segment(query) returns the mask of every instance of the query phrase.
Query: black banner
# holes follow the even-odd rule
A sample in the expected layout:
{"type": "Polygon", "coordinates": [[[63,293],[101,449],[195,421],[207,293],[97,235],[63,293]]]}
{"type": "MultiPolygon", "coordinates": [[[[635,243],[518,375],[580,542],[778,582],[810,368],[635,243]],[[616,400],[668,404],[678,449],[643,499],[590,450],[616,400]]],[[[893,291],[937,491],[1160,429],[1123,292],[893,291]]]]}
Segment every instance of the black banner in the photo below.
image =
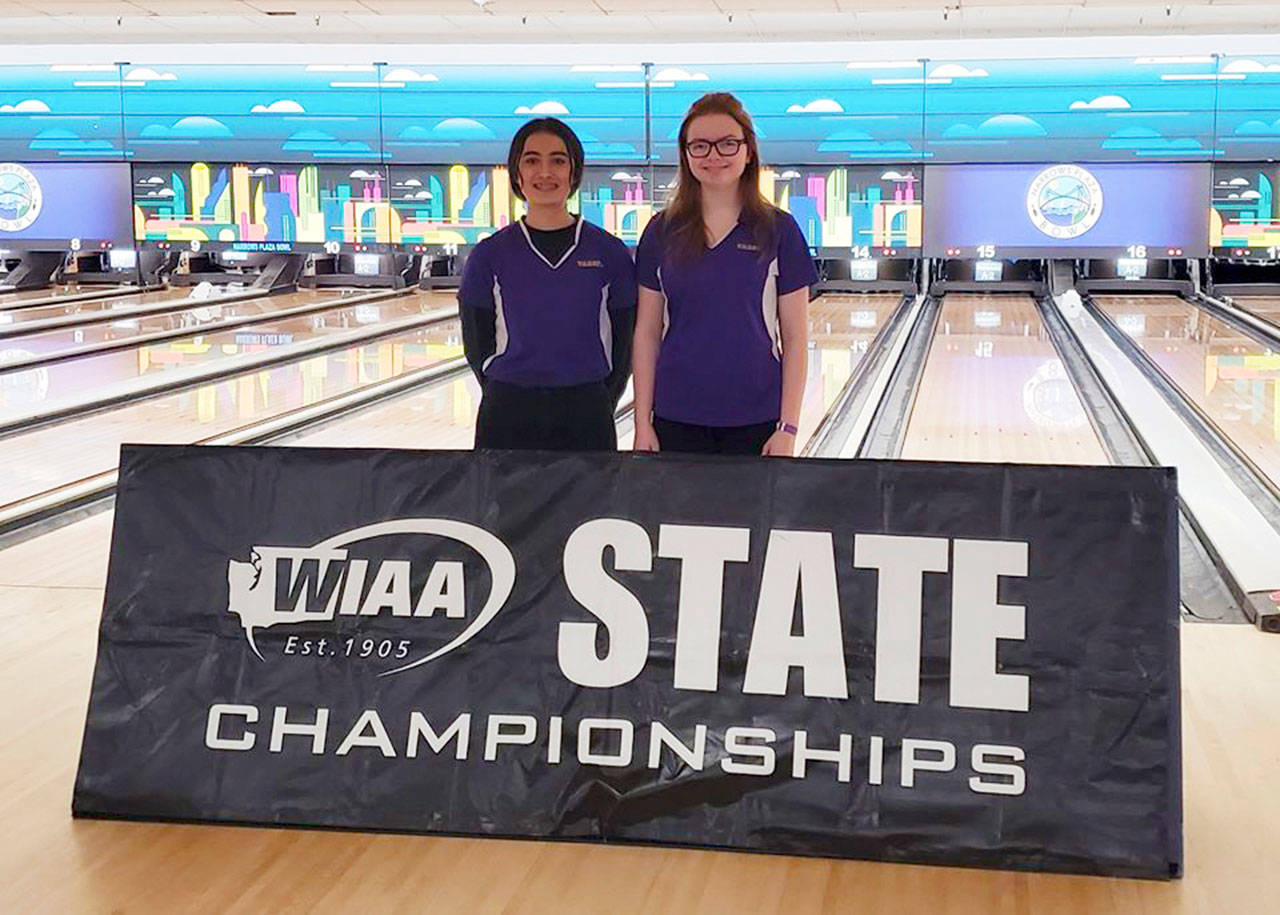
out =
{"type": "Polygon", "coordinates": [[[99,650],[73,806],[76,815],[703,845],[787,853],[1169,878],[1181,872],[1176,491],[1172,470],[741,458],[145,446],[124,449],[99,650]]]}

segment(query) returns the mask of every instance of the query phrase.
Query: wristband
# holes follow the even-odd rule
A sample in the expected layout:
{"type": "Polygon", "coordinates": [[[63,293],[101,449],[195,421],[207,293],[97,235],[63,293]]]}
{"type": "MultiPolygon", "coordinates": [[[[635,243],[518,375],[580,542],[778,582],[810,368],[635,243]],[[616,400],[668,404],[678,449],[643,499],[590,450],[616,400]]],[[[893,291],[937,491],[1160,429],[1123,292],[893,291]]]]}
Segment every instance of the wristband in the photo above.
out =
{"type": "Polygon", "coordinates": [[[781,431],[793,436],[798,435],[798,428],[793,424],[782,421],[780,421],[777,426],[777,431],[781,431]]]}

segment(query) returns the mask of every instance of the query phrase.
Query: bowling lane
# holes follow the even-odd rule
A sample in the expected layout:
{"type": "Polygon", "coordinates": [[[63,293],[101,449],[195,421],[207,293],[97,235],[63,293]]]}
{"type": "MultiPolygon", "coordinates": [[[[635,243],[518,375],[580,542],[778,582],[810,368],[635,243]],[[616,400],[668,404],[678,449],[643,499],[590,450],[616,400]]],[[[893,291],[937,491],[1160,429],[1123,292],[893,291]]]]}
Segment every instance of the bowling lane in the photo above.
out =
{"type": "Polygon", "coordinates": [[[1183,300],[1167,296],[1096,296],[1093,301],[1169,376],[1258,467],[1274,483],[1280,486],[1280,354],[1270,350],[1208,313],[1183,300]]]}
{"type": "MultiPolygon", "coordinates": [[[[330,291],[300,291],[242,304],[253,312],[262,308],[263,321],[222,331],[67,360],[53,365],[5,372],[2,363],[65,346],[70,331],[5,341],[0,360],[0,414],[76,400],[92,392],[109,393],[112,388],[133,383],[139,377],[150,376],[327,335],[359,326],[369,326],[451,305],[456,301],[452,293],[413,293],[383,300],[340,306],[351,295],[330,291]],[[272,321],[271,312],[299,305],[332,302],[334,309],[272,321]]],[[[142,319],[123,319],[118,322],[126,332],[142,319]]]]}
{"type": "Polygon", "coordinates": [[[1234,303],[1239,307],[1271,323],[1280,328],[1280,297],[1270,296],[1239,296],[1233,298],[1234,303]]]}
{"type": "Polygon", "coordinates": [[[806,389],[799,422],[796,448],[797,454],[815,431],[850,376],[867,352],[873,339],[893,314],[901,300],[899,294],[824,294],[810,302],[808,327],[810,344],[806,389]]]}
{"type": "Polygon", "coordinates": [[[9,327],[57,317],[85,314],[101,314],[106,318],[117,312],[123,312],[143,306],[171,300],[184,305],[191,291],[170,288],[142,293],[79,301],[46,302],[44,296],[16,302],[9,298],[0,298],[0,327],[9,327]]]}
{"type": "Polygon", "coordinates": [[[2,288],[5,280],[5,275],[0,273],[0,309],[11,307],[15,304],[39,299],[68,297],[113,288],[93,285],[81,286],[75,283],[61,284],[34,289],[28,289],[17,291],[7,291],[2,288]]]}
{"type": "Polygon", "coordinates": [[[383,340],[233,377],[215,383],[0,439],[0,506],[116,467],[120,443],[189,443],[316,402],[360,386],[461,355],[460,324],[450,321],[383,340]]]}
{"type": "MultiPolygon", "coordinates": [[[[466,377],[406,396],[346,418],[288,443],[305,446],[343,446],[405,448],[467,449],[473,445],[475,413],[479,400],[479,387],[470,373],[466,377]]],[[[808,378],[797,448],[797,452],[824,416],[881,326],[888,320],[902,298],[898,295],[828,295],[814,299],[809,308],[810,353],[808,378]]],[[[630,423],[620,433],[620,449],[628,449],[632,440],[630,423]]]]}
{"type": "Polygon", "coordinates": [[[946,295],[909,420],[902,452],[902,458],[962,461],[1082,464],[1107,464],[1108,458],[1060,361],[1032,299],[1024,295],[953,295],[946,295]]]}

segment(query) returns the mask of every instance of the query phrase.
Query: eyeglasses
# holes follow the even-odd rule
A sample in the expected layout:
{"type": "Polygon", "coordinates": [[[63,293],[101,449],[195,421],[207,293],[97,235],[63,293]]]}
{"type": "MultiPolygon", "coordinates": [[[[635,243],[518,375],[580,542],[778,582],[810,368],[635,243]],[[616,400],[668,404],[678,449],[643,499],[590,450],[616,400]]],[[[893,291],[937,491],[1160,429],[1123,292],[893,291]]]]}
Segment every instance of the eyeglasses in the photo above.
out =
{"type": "Polygon", "coordinates": [[[685,149],[689,156],[696,158],[705,158],[709,156],[713,147],[720,155],[728,157],[734,155],[744,146],[746,141],[742,138],[726,137],[715,141],[697,140],[686,142],[685,149]]]}

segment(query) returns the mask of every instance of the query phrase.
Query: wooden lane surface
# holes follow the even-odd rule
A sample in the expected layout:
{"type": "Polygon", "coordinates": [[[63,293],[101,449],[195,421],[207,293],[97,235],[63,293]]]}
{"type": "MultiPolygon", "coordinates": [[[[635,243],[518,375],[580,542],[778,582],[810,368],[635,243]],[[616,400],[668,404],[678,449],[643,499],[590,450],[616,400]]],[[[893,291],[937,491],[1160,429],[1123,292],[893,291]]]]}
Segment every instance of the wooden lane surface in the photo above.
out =
{"type": "MultiPolygon", "coordinates": [[[[305,446],[467,449],[473,445],[475,413],[479,403],[479,387],[469,373],[465,378],[403,397],[343,420],[287,443],[305,446]]],[[[806,391],[797,440],[801,445],[811,435],[883,323],[889,319],[901,296],[867,295],[824,295],[809,304],[809,334],[813,346],[809,354],[806,391]]],[[[618,445],[624,450],[630,449],[631,435],[623,434],[618,445]]]]}
{"type": "Polygon", "coordinates": [[[1241,308],[1269,321],[1280,328],[1280,297],[1274,296],[1242,296],[1233,297],[1235,304],[1241,308]]]}
{"type": "Polygon", "coordinates": [[[1245,626],[1183,625],[1187,878],[1171,883],[884,864],[664,848],[231,827],[71,820],[69,806],[95,652],[110,516],[105,514],[0,552],[0,612],[6,637],[0,643],[0,808],[7,835],[0,847],[0,881],[9,910],[59,913],[192,911],[251,913],[268,911],[581,912],[585,913],[756,912],[909,912],[983,915],[1049,913],[1260,913],[1274,911],[1274,887],[1265,852],[1280,843],[1280,798],[1269,788],[1280,753],[1280,642],[1245,626]]]}
{"type": "Polygon", "coordinates": [[[1217,425],[1276,485],[1280,486],[1280,354],[1275,354],[1209,313],[1182,300],[1167,296],[1096,296],[1093,301],[1132,338],[1217,425]]]}
{"type": "Polygon", "coordinates": [[[1103,464],[1110,463],[1052,345],[1032,299],[1024,295],[954,295],[946,295],[907,427],[902,455],[904,459],[1071,464],[1103,464]]]}
{"type": "Polygon", "coordinates": [[[0,441],[0,505],[112,468],[117,460],[120,443],[188,443],[338,394],[354,387],[457,356],[461,353],[459,324],[454,320],[363,346],[349,348],[233,378],[9,437],[0,441]]]}
{"type": "MultiPolygon", "coordinates": [[[[304,290],[272,297],[264,302],[275,302],[251,323],[226,330],[190,328],[189,336],[126,348],[97,355],[85,355],[44,367],[0,374],[0,384],[8,387],[38,378],[48,387],[42,401],[21,406],[8,404],[10,410],[49,405],[61,400],[80,399],[90,392],[133,381],[142,374],[153,375],[195,363],[206,364],[253,350],[323,337],[332,333],[412,316],[431,310],[436,301],[429,296],[411,295],[364,303],[345,304],[349,296],[323,291],[304,290]],[[321,304],[331,306],[321,312],[282,318],[270,312],[306,304],[321,304]]],[[[9,347],[35,355],[62,350],[73,344],[74,331],[60,332],[57,339],[22,338],[6,341],[9,347]]]]}

